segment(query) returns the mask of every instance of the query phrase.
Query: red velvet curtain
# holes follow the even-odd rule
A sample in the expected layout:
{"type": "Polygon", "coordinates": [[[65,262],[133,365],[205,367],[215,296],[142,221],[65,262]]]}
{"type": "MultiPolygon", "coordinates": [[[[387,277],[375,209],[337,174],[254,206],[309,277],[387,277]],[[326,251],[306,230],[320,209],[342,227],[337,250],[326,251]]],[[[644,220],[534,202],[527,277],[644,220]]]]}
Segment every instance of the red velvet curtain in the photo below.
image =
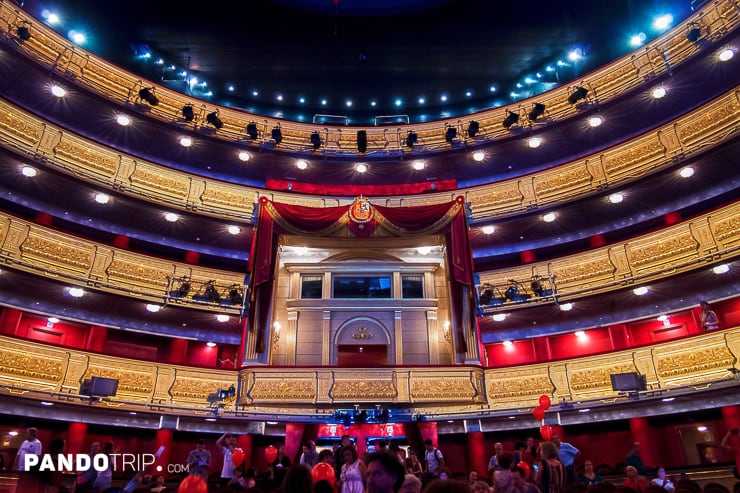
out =
{"type": "MultiPolygon", "coordinates": [[[[250,284],[249,331],[257,331],[256,352],[264,352],[264,337],[275,266],[277,239],[280,234],[290,234],[302,236],[330,236],[345,235],[349,238],[374,236],[379,237],[406,236],[430,234],[444,234],[449,252],[448,261],[453,279],[456,283],[452,290],[453,302],[457,307],[470,302],[473,278],[473,267],[463,198],[459,197],[450,202],[425,206],[401,207],[387,207],[372,205],[373,219],[361,224],[354,221],[350,213],[351,206],[317,208],[273,202],[265,197],[260,197],[258,219],[250,256],[250,284]]],[[[458,333],[458,352],[464,352],[468,349],[462,331],[464,313],[475,311],[474,310],[456,310],[458,333]]]]}

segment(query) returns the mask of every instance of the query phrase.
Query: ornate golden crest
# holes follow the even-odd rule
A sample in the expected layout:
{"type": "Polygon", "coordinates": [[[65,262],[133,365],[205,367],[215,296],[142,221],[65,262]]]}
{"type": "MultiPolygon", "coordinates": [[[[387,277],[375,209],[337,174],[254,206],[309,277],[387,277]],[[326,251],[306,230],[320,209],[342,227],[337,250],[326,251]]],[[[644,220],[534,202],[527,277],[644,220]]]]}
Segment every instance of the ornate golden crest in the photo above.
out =
{"type": "Polygon", "coordinates": [[[349,215],[351,220],[357,223],[365,223],[372,220],[374,212],[372,206],[367,198],[361,196],[355,198],[353,203],[349,211],[349,215]]]}

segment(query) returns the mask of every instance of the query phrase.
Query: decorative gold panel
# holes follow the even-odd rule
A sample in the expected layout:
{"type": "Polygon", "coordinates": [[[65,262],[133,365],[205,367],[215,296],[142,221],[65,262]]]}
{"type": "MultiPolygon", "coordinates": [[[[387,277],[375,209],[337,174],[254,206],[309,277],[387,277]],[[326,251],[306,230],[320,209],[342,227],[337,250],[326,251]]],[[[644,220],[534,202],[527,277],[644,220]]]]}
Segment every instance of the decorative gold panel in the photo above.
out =
{"type": "Polygon", "coordinates": [[[303,379],[290,379],[292,380],[266,381],[257,381],[248,393],[255,402],[286,401],[314,401],[316,397],[316,383],[313,379],[309,380],[303,379]]]}
{"type": "Polygon", "coordinates": [[[586,395],[595,391],[601,394],[611,391],[611,374],[632,372],[637,371],[633,364],[628,363],[604,362],[603,366],[584,368],[570,371],[570,385],[574,395],[586,395]]]}
{"type": "Polygon", "coordinates": [[[536,403],[540,395],[552,395],[555,390],[547,365],[532,365],[520,367],[515,370],[505,369],[487,370],[485,376],[487,387],[487,394],[489,406],[493,408],[498,407],[512,407],[525,406],[536,403]]]}
{"type": "Polygon", "coordinates": [[[59,383],[63,377],[64,363],[56,359],[40,359],[25,352],[11,350],[0,347],[0,381],[10,382],[15,381],[27,383],[39,380],[53,384],[59,383]]]}
{"type": "Polygon", "coordinates": [[[459,377],[445,377],[437,376],[436,378],[432,377],[424,378],[414,378],[410,390],[411,397],[414,402],[425,401],[442,401],[446,400],[453,401],[461,401],[469,402],[480,396],[472,384],[469,378],[459,377]]]}
{"type": "Polygon", "coordinates": [[[657,376],[663,386],[671,386],[693,384],[715,379],[728,375],[728,369],[734,367],[737,361],[737,353],[733,354],[731,349],[722,333],[712,333],[705,336],[699,341],[692,339],[678,342],[668,347],[660,347],[656,349],[654,357],[657,376]]]}
{"type": "Polygon", "coordinates": [[[394,400],[398,393],[390,374],[384,379],[376,379],[356,378],[349,380],[337,380],[331,389],[330,396],[337,401],[377,401],[394,400]]]}
{"type": "Polygon", "coordinates": [[[96,174],[107,179],[112,179],[118,167],[119,157],[109,151],[104,150],[97,146],[90,146],[89,142],[72,136],[68,132],[63,134],[60,143],[53,149],[55,158],[67,163],[73,163],[81,166],[93,174],[96,174]]]}

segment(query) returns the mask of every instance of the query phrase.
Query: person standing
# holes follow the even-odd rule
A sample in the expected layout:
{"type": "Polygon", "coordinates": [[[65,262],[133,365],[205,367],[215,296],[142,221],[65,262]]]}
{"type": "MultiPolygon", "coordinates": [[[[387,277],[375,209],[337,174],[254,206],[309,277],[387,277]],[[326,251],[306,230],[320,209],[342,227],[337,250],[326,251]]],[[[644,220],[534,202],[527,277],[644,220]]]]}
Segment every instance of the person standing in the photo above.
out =
{"type": "Polygon", "coordinates": [[[272,470],[273,482],[277,485],[282,485],[287,471],[291,468],[291,462],[285,453],[285,445],[278,442],[277,447],[278,453],[271,465],[272,470]]]}
{"type": "Polygon", "coordinates": [[[113,463],[111,456],[114,452],[114,445],[112,441],[108,441],[103,445],[102,453],[108,457],[108,466],[106,470],[98,472],[93,484],[93,488],[99,491],[103,491],[112,486],[113,463]]]}
{"type": "Polygon", "coordinates": [[[725,435],[721,441],[720,446],[732,453],[736,464],[733,472],[736,478],[740,479],[740,427],[729,430],[725,435]]]}
{"type": "Polygon", "coordinates": [[[427,439],[424,441],[425,451],[425,468],[424,472],[431,478],[436,478],[440,476],[441,469],[445,467],[445,461],[443,455],[440,450],[434,447],[431,439],[427,439]]]}
{"type": "Polygon", "coordinates": [[[222,487],[228,485],[234,476],[234,470],[235,466],[232,460],[232,454],[236,447],[237,440],[236,436],[230,433],[225,433],[217,440],[216,444],[222,452],[223,458],[223,464],[220,479],[220,484],[222,487]]]}
{"type": "Polygon", "coordinates": [[[552,442],[546,441],[540,443],[538,449],[538,454],[540,458],[540,462],[535,477],[535,482],[539,487],[542,493],[564,493],[566,485],[565,469],[559,458],[558,447],[552,442]]]}
{"type": "Polygon", "coordinates": [[[367,480],[367,468],[364,462],[360,461],[357,453],[354,447],[350,445],[340,449],[343,464],[341,470],[340,480],[341,484],[341,493],[363,493],[365,483],[367,480]]]}
{"type": "Polygon", "coordinates": [[[563,465],[566,475],[566,484],[571,484],[576,481],[575,472],[575,458],[579,451],[577,448],[568,443],[561,441],[559,435],[555,434],[552,437],[553,444],[557,447],[559,460],[563,465]]]}
{"type": "Polygon", "coordinates": [[[393,454],[386,452],[374,452],[368,456],[367,475],[367,484],[366,493],[395,493],[399,491],[405,480],[404,469],[393,454]]]}
{"type": "Polygon", "coordinates": [[[494,445],[494,454],[489,458],[488,467],[488,475],[492,482],[495,480],[493,478],[496,472],[502,470],[498,463],[498,458],[501,453],[503,453],[503,444],[500,442],[496,442],[494,445]]]}
{"type": "MultiPolygon", "coordinates": [[[[76,479],[76,484],[75,491],[78,493],[83,493],[92,489],[94,481],[95,481],[97,474],[96,470],[91,466],[89,469],[83,472],[79,473],[76,479]]],[[[100,443],[97,441],[91,442],[89,456],[91,463],[93,459],[100,451],[100,443]]]]}
{"type": "Polygon", "coordinates": [[[700,303],[701,311],[702,309],[700,319],[704,330],[709,331],[718,329],[720,324],[719,322],[719,318],[715,311],[711,309],[710,304],[706,301],[701,301],[700,303]]]}
{"type": "Polygon", "coordinates": [[[635,467],[639,475],[644,475],[646,472],[646,467],[643,462],[640,455],[640,443],[636,441],[632,443],[631,448],[626,457],[625,462],[625,466],[631,466],[635,467]]]}
{"type": "Polygon", "coordinates": [[[17,471],[21,471],[28,472],[28,468],[26,466],[26,457],[32,455],[40,456],[42,451],[42,445],[38,437],[38,430],[34,427],[27,428],[26,438],[22,443],[18,450],[15,460],[15,465],[14,469],[17,471]]]}
{"type": "Polygon", "coordinates": [[[187,460],[190,475],[200,475],[207,483],[209,470],[211,459],[211,455],[209,451],[205,449],[205,439],[198,439],[196,448],[189,453],[187,460]]]}
{"type": "Polygon", "coordinates": [[[310,439],[303,447],[303,451],[300,457],[299,462],[301,464],[307,465],[310,469],[314,467],[318,462],[318,451],[317,453],[315,442],[310,439]]]}

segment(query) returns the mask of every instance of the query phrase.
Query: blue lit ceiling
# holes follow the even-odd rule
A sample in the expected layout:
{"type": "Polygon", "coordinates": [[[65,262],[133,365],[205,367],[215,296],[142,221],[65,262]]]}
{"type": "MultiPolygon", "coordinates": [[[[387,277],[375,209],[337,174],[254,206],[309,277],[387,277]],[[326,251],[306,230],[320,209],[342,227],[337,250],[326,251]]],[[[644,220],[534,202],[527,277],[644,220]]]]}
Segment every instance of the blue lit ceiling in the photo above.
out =
{"type": "Polygon", "coordinates": [[[286,0],[259,2],[213,2],[191,7],[172,0],[112,2],[92,2],[81,0],[59,0],[53,5],[44,0],[26,0],[23,8],[40,19],[50,12],[58,12],[62,21],[54,27],[65,35],[72,29],[88,34],[83,46],[145,77],[206,100],[270,116],[309,122],[316,114],[346,116],[351,124],[369,124],[378,115],[401,115],[397,120],[419,122],[474,112],[530,96],[576,78],[629,51],[629,36],[643,31],[647,40],[660,34],[651,24],[655,15],[672,13],[675,24],[690,14],[688,3],[574,0],[567,2],[535,0],[526,3],[480,0],[286,0]],[[572,49],[584,57],[574,60],[567,58],[572,49]]]}

